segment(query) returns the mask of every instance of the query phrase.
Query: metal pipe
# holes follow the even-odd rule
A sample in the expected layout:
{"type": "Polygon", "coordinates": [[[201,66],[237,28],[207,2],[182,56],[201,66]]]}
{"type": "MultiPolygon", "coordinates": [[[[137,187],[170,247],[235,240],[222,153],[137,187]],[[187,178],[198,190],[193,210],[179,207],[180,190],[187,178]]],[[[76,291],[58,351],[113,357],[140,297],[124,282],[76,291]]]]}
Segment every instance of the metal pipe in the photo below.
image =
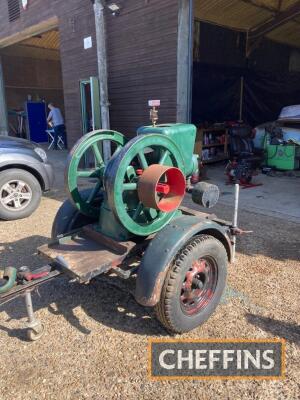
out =
{"type": "Polygon", "coordinates": [[[35,323],[36,321],[34,314],[32,302],[31,291],[29,290],[28,289],[25,293],[25,301],[28,318],[29,325],[30,324],[35,323]]]}
{"type": "Polygon", "coordinates": [[[192,111],[193,79],[193,60],[194,38],[194,0],[189,0],[189,40],[188,45],[189,49],[188,58],[188,91],[187,114],[187,123],[191,123],[192,119],[192,111]]]}
{"type": "Polygon", "coordinates": [[[7,136],[9,132],[8,127],[8,118],[6,100],[5,94],[4,77],[1,56],[0,59],[0,135],[5,135],[7,136]]]}
{"type": "MultiPolygon", "coordinates": [[[[96,31],[97,59],[98,67],[99,83],[100,93],[101,121],[102,129],[110,129],[109,103],[108,96],[108,76],[107,57],[106,34],[106,29],[104,13],[104,8],[105,8],[103,0],[95,0],[94,3],[95,25],[96,31]]],[[[111,154],[110,141],[104,141],[103,148],[103,152],[104,160],[106,161],[110,158],[111,154]]]]}
{"type": "Polygon", "coordinates": [[[178,21],[177,68],[177,122],[188,122],[190,117],[191,84],[191,79],[192,55],[191,48],[193,41],[191,22],[193,15],[193,5],[191,0],[182,0],[179,2],[178,21]]]}
{"type": "Polygon", "coordinates": [[[0,294],[3,294],[9,291],[14,286],[16,279],[17,273],[17,269],[13,267],[6,267],[4,271],[4,278],[8,281],[2,286],[0,286],[0,294]]]}
{"type": "MultiPolygon", "coordinates": [[[[239,188],[240,190],[239,184],[235,184],[234,204],[233,226],[234,229],[237,228],[238,218],[239,197],[239,188]]],[[[236,234],[234,234],[233,237],[233,243],[232,260],[233,264],[235,262],[236,254],[236,234]]]]}
{"type": "Polygon", "coordinates": [[[243,109],[244,93],[244,78],[242,75],[240,83],[240,99],[239,116],[239,120],[242,121],[243,119],[243,109]]]}

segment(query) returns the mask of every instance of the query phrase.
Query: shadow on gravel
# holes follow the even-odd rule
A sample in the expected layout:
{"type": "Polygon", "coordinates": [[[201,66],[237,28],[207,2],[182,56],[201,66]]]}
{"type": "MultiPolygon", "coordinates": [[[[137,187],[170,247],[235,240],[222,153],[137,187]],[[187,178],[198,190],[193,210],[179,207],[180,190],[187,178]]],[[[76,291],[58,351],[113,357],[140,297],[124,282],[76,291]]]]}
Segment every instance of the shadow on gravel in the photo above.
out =
{"type": "Polygon", "coordinates": [[[247,321],[252,324],[267,332],[269,332],[276,336],[283,338],[300,346],[300,326],[295,324],[277,320],[252,314],[247,314],[246,317],[247,321]]]}
{"type": "MultiPolygon", "coordinates": [[[[18,268],[25,265],[30,267],[41,266],[41,258],[34,256],[37,255],[37,248],[49,242],[50,239],[46,237],[38,235],[34,235],[14,242],[4,243],[0,243],[0,270],[8,266],[13,266],[18,268]]],[[[3,225],[3,229],[5,230],[5,225],[3,225]]]]}
{"type": "Polygon", "coordinates": [[[47,198],[61,202],[63,202],[67,199],[67,195],[64,189],[55,189],[55,188],[50,191],[43,194],[43,197],[47,198]]]}
{"type": "Polygon", "coordinates": [[[251,257],[255,257],[261,255],[268,258],[281,261],[300,261],[300,250],[298,237],[300,233],[300,224],[290,224],[288,228],[282,224],[282,229],[271,229],[272,237],[270,237],[270,233],[265,225],[250,227],[245,224],[243,225],[250,229],[253,229],[253,233],[238,238],[237,251],[243,254],[248,255],[251,257]]]}
{"type": "MultiPolygon", "coordinates": [[[[89,285],[82,285],[76,282],[70,282],[63,277],[48,283],[40,287],[38,295],[35,291],[33,297],[34,310],[37,311],[47,308],[50,313],[56,316],[62,315],[66,321],[83,334],[87,335],[91,333],[90,329],[83,323],[74,311],[76,308],[81,307],[84,313],[90,318],[99,323],[111,328],[124,332],[142,335],[163,336],[168,334],[160,325],[150,310],[138,305],[134,299],[130,291],[121,286],[120,280],[116,278],[101,277],[92,281],[89,285]]],[[[0,311],[5,310],[9,317],[5,322],[5,325],[0,324],[0,330],[5,331],[9,336],[18,338],[21,340],[26,340],[24,329],[9,329],[9,320],[18,320],[26,317],[26,309],[21,297],[0,307],[0,311]]],[[[47,331],[47,321],[43,321],[47,331]]],[[[22,328],[22,322],[20,322],[20,328],[22,328]]]]}
{"type": "MultiPolygon", "coordinates": [[[[55,315],[61,315],[75,328],[84,334],[89,334],[90,330],[79,320],[73,309],[80,307],[88,317],[104,325],[120,331],[143,335],[168,335],[156,320],[151,309],[147,309],[137,304],[133,296],[135,285],[135,278],[125,281],[113,276],[100,276],[88,285],[82,285],[75,281],[70,282],[66,277],[58,278],[39,287],[38,291],[33,292],[33,300],[34,310],[38,311],[47,308],[49,312],[55,315]]],[[[8,244],[0,242],[0,270],[9,265],[18,267],[25,265],[34,268],[40,267],[46,263],[44,259],[37,255],[37,248],[50,240],[46,237],[38,236],[34,236],[8,244]]],[[[10,336],[25,340],[26,336],[23,329],[9,329],[9,320],[18,320],[27,317],[24,301],[21,297],[10,302],[0,306],[0,312],[5,310],[9,317],[4,324],[0,324],[0,330],[5,331],[10,336]]],[[[22,327],[22,322],[20,322],[20,328],[22,327]]],[[[43,322],[47,325],[47,321],[43,322]]]]}
{"type": "Polygon", "coordinates": [[[87,285],[81,285],[76,282],[71,283],[68,290],[70,292],[68,298],[62,298],[55,302],[55,306],[50,305],[47,310],[56,315],[61,314],[73,326],[79,330],[82,334],[89,334],[90,332],[86,327],[81,324],[79,320],[73,312],[74,307],[80,306],[87,316],[104,325],[120,331],[142,335],[167,335],[167,332],[163,329],[155,318],[151,309],[147,309],[139,305],[135,300],[133,294],[135,283],[135,278],[125,282],[116,277],[100,276],[87,285]]]}
{"type": "MultiPolygon", "coordinates": [[[[255,257],[261,255],[273,259],[282,261],[289,260],[300,261],[300,248],[299,244],[300,224],[296,222],[292,222],[277,218],[254,213],[240,208],[238,218],[238,226],[243,230],[248,231],[252,231],[253,233],[242,235],[237,238],[237,252],[251,257],[255,257]]],[[[213,208],[209,210],[203,208],[192,202],[191,196],[187,194],[183,203],[186,206],[201,212],[214,213],[219,219],[224,219],[228,221],[232,221],[233,209],[233,203],[231,206],[219,203],[213,208]]]]}

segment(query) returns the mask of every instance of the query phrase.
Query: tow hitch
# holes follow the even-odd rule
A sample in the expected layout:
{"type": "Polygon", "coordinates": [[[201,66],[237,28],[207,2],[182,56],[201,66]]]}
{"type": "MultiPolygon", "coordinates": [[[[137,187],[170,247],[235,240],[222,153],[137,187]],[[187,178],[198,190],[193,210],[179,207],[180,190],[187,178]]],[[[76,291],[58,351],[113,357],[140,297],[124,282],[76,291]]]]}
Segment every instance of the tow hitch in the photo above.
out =
{"type": "Polygon", "coordinates": [[[49,264],[32,272],[27,266],[21,267],[17,272],[17,269],[13,267],[9,267],[5,269],[2,281],[5,281],[0,288],[0,306],[20,296],[24,296],[24,298],[28,320],[25,326],[28,340],[35,341],[42,337],[44,331],[44,327],[40,320],[36,318],[34,313],[31,294],[37,287],[61,274],[62,273],[49,264]]]}

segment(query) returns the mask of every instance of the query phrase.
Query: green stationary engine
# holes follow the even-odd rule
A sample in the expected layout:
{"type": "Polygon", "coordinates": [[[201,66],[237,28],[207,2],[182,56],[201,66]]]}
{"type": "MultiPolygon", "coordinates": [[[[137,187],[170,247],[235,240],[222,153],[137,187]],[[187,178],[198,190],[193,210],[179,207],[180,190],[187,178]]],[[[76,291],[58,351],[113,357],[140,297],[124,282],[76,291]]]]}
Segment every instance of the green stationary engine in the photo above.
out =
{"type": "MultiPolygon", "coordinates": [[[[37,250],[47,259],[49,264],[32,272],[28,267],[6,269],[0,284],[0,302],[24,294],[28,316],[28,339],[37,340],[43,333],[43,325],[34,316],[30,292],[35,287],[63,273],[86,284],[100,274],[114,274],[124,279],[136,276],[135,298],[140,305],[155,308],[157,317],[168,330],[177,333],[188,331],[203,323],[213,313],[219,302],[226,286],[227,264],[232,258],[234,253],[235,236],[242,231],[237,228],[237,207],[238,191],[236,187],[234,223],[223,221],[213,216],[181,205],[186,189],[187,179],[198,169],[197,156],[193,154],[197,127],[189,124],[174,124],[156,125],[158,101],[152,101],[151,117],[153,125],[140,128],[134,138],[128,140],[120,133],[108,130],[94,131],[81,138],[72,149],[68,159],[65,178],[69,199],[63,202],[57,213],[52,226],[52,241],[37,250]]],[[[218,201],[219,191],[216,186],[200,182],[193,188],[192,201],[210,208],[218,201]]]]}
{"type": "Polygon", "coordinates": [[[196,126],[188,124],[167,124],[169,125],[148,126],[140,128],[136,137],[127,142],[123,135],[114,131],[94,131],[80,139],[70,153],[66,175],[67,188],[71,200],[81,213],[89,217],[98,218],[98,225],[94,228],[102,233],[117,240],[126,240],[134,235],[141,236],[148,236],[162,229],[172,218],[180,213],[178,209],[185,194],[186,180],[198,167],[197,162],[197,156],[193,154],[196,132],[196,126]],[[102,148],[105,142],[111,142],[112,156],[107,163],[102,158],[102,148]],[[94,183],[88,197],[82,197],[81,184],[94,183]],[[94,204],[97,197],[99,202],[94,204]]]}

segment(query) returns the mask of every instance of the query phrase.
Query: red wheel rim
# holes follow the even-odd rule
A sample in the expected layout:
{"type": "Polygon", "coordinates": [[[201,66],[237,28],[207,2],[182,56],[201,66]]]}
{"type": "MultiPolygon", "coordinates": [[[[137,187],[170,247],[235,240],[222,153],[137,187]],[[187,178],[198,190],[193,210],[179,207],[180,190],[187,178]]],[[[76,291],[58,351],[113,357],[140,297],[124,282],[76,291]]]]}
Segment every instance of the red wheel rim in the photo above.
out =
{"type": "Polygon", "coordinates": [[[180,300],[181,308],[185,314],[192,315],[199,313],[208,305],[214,294],[216,289],[218,276],[216,263],[211,257],[204,257],[193,262],[186,274],[181,287],[180,300]]]}

